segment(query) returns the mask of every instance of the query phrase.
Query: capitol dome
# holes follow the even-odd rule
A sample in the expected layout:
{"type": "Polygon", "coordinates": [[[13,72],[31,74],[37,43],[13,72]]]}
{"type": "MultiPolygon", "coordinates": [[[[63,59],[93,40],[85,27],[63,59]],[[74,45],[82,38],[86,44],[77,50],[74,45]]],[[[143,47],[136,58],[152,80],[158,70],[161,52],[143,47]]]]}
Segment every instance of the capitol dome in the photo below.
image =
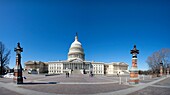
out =
{"type": "Polygon", "coordinates": [[[76,34],[74,42],[71,44],[68,54],[68,61],[75,61],[73,60],[80,61],[84,61],[84,57],[85,57],[84,51],[81,44],[78,40],[78,38],[77,34],[76,34]]]}

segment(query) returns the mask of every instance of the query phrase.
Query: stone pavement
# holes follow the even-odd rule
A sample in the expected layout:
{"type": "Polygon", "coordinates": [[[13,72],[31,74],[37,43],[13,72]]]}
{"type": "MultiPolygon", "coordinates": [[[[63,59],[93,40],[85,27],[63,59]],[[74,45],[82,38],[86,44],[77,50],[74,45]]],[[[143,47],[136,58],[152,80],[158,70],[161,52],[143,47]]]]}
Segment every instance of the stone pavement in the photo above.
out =
{"type": "Polygon", "coordinates": [[[10,94],[15,95],[23,95],[21,94],[20,94],[14,91],[12,91],[3,87],[0,87],[0,95],[12,95],[10,94]]]}
{"type": "Polygon", "coordinates": [[[148,87],[145,88],[129,94],[127,95],[170,95],[170,77],[168,77],[165,79],[160,81],[148,86],[148,87]]]}
{"type": "Polygon", "coordinates": [[[31,86],[19,86],[22,88],[38,91],[50,93],[63,94],[74,94],[72,95],[79,94],[93,94],[104,93],[120,90],[129,88],[131,86],[123,85],[116,84],[110,83],[112,84],[52,84],[48,85],[34,86],[35,87],[31,86]]]}
{"type": "Polygon", "coordinates": [[[170,77],[168,77],[168,78],[159,82],[154,84],[155,85],[168,86],[170,86],[170,77]]]}
{"type": "MultiPolygon", "coordinates": [[[[5,89],[0,91],[3,91],[4,93],[0,95],[6,95],[6,92],[13,93],[14,93],[14,95],[55,95],[73,94],[71,95],[79,94],[83,94],[88,95],[86,94],[99,95],[140,95],[152,95],[151,91],[157,90],[159,94],[155,94],[158,95],[169,95],[170,92],[167,90],[169,86],[167,85],[155,85],[158,83],[163,84],[167,84],[166,82],[170,83],[169,82],[169,77],[164,77],[160,78],[148,83],[141,83],[132,87],[132,86],[122,84],[120,85],[117,80],[112,81],[115,79],[111,77],[107,77],[105,80],[105,76],[99,77],[101,76],[96,76],[94,79],[97,81],[91,81],[89,82],[90,77],[83,77],[84,79],[82,79],[83,81],[76,82],[72,81],[75,78],[70,79],[71,81],[71,82],[67,82],[63,81],[59,82],[56,84],[48,84],[50,78],[45,77],[41,76],[40,78],[32,77],[32,79],[36,79],[33,81],[38,83],[36,84],[31,84],[17,85],[11,82],[7,82],[10,80],[5,80],[5,82],[3,82],[0,78],[0,88],[5,89]],[[160,94],[158,88],[159,87],[160,87],[162,92],[165,92],[165,94],[160,94]],[[144,94],[141,92],[146,91],[146,93],[144,94]]],[[[56,77],[51,77],[53,81],[57,81],[54,79],[57,77],[59,78],[59,76],[55,76],[56,77]]],[[[80,81],[82,77],[76,77],[80,81]]],[[[68,80],[66,78],[62,80],[68,80]]]]}
{"type": "MultiPolygon", "coordinates": [[[[109,93],[102,93],[104,94],[101,93],[101,95],[105,94],[103,95],[126,95],[137,91],[147,87],[158,82],[163,80],[167,78],[168,77],[164,77],[162,78],[149,83],[143,84],[141,84],[135,85],[135,87],[122,90],[116,91],[109,93]]],[[[135,95],[137,94],[133,94],[131,95],[135,95]]],[[[146,95],[147,95],[147,94],[146,93],[146,95]]]]}

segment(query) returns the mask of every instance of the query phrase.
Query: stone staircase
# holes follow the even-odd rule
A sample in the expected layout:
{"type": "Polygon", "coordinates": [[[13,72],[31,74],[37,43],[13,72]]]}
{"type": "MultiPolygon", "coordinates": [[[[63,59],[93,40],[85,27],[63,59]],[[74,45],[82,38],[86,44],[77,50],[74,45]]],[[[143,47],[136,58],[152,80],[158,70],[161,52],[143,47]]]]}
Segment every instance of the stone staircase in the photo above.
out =
{"type": "Polygon", "coordinates": [[[72,74],[82,74],[80,70],[74,70],[73,69],[72,74]]]}
{"type": "Polygon", "coordinates": [[[127,70],[125,70],[123,71],[125,75],[127,75],[131,73],[127,70]]]}

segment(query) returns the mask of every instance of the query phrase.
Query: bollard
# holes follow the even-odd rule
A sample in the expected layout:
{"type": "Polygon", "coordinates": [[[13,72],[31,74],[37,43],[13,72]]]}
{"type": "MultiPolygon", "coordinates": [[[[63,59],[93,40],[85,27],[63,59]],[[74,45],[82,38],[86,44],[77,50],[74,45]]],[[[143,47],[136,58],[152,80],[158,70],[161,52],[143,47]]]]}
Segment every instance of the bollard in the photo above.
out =
{"type": "Polygon", "coordinates": [[[119,84],[121,84],[121,77],[119,77],[120,81],[119,80],[119,84]]]}
{"type": "Polygon", "coordinates": [[[143,76],[143,81],[144,79],[144,74],[143,76]]]}
{"type": "Polygon", "coordinates": [[[126,78],[126,85],[127,83],[127,76],[126,78]]]}

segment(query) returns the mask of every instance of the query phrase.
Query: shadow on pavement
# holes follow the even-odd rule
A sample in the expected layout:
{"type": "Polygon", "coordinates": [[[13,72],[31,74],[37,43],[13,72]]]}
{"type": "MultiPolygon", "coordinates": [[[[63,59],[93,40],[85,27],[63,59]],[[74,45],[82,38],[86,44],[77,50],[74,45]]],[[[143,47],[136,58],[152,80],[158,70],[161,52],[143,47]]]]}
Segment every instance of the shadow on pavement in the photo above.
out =
{"type": "Polygon", "coordinates": [[[43,84],[56,84],[60,82],[26,82],[19,85],[30,85],[43,84]]]}

